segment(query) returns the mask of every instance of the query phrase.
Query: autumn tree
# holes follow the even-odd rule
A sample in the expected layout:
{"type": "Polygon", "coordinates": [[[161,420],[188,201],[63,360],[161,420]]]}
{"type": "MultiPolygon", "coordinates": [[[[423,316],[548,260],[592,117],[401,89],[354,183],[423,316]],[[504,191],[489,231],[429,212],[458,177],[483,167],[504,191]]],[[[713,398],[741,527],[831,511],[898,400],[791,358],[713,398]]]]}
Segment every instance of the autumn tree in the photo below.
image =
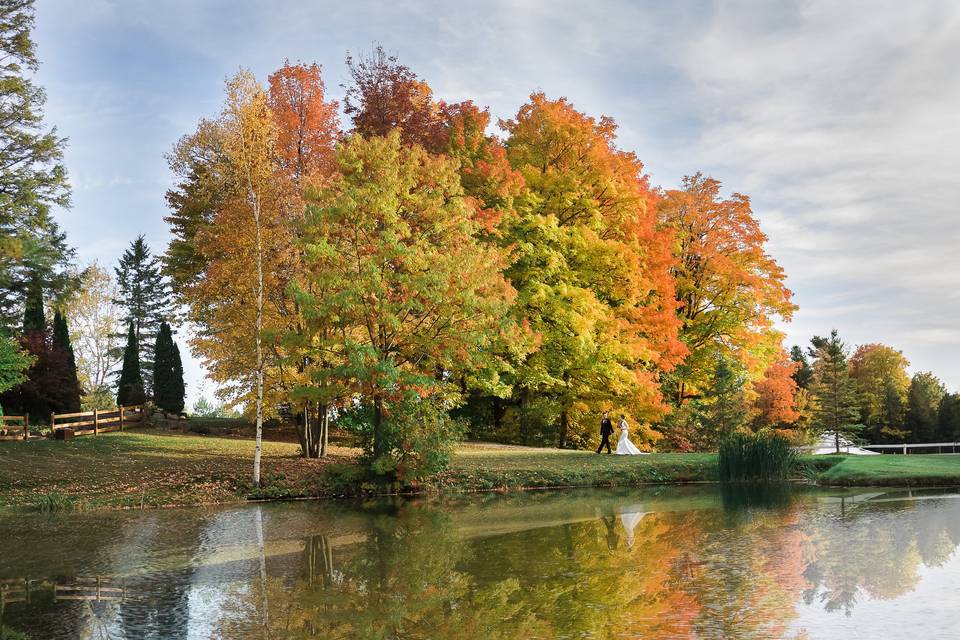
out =
{"type": "Polygon", "coordinates": [[[907,372],[908,362],[901,352],[883,344],[866,344],[858,347],[850,358],[850,374],[856,385],[860,400],[861,416],[860,420],[865,426],[865,433],[873,443],[902,438],[906,434],[903,430],[910,379],[907,372]]]}
{"type": "Polygon", "coordinates": [[[118,380],[117,406],[141,405],[145,400],[139,353],[138,343],[133,322],[129,322],[126,345],[123,354],[122,366],[118,380]]]}
{"type": "Polygon", "coordinates": [[[382,46],[377,46],[370,54],[347,58],[347,66],[353,82],[347,87],[344,99],[344,111],[352,120],[354,133],[364,136],[385,136],[395,129],[400,131],[401,139],[404,144],[419,144],[435,152],[442,137],[438,105],[434,102],[432,91],[427,83],[421,80],[406,66],[399,63],[396,57],[386,53],[382,46]]]}
{"type": "Polygon", "coordinates": [[[787,427],[796,423],[800,416],[797,406],[797,397],[798,386],[794,377],[801,365],[782,353],[779,359],[769,366],[761,379],[755,383],[753,389],[756,395],[752,409],[752,425],[754,429],[773,427],[787,427]]]}
{"type": "Polygon", "coordinates": [[[501,275],[498,253],[475,240],[476,229],[457,177],[455,161],[430,155],[419,146],[403,147],[397,130],[384,137],[353,136],[337,151],[338,176],[310,192],[302,239],[305,271],[297,297],[309,325],[304,337],[311,360],[328,364],[313,369],[311,387],[332,383],[351,388],[370,410],[369,450],[375,471],[411,478],[441,440],[430,440],[446,429],[443,416],[431,412],[424,421],[407,422],[404,418],[436,401],[444,412],[454,402],[440,372],[481,359],[513,293],[501,275]],[[424,449],[411,452],[403,447],[411,443],[424,449]],[[430,425],[426,432],[416,431],[417,423],[430,425]]]}
{"type": "MultiPolygon", "coordinates": [[[[333,145],[337,137],[336,104],[327,100],[318,65],[287,64],[269,77],[269,94],[247,72],[229,82],[227,104],[219,119],[201,122],[195,133],[182,139],[168,160],[181,181],[167,195],[172,214],[167,217],[173,237],[164,262],[192,321],[201,329],[192,345],[223,389],[223,397],[262,413],[293,400],[292,390],[305,379],[303,358],[281,340],[287,333],[298,333],[302,324],[297,304],[287,292],[301,265],[295,236],[304,208],[302,192],[308,182],[326,176],[332,170],[333,145]]],[[[298,426],[325,424],[328,412],[313,404],[298,426]]]]}
{"type": "Polygon", "coordinates": [[[31,34],[36,19],[33,0],[12,0],[0,4],[0,159],[0,306],[0,325],[13,327],[22,312],[27,289],[37,277],[52,298],[60,298],[75,280],[69,268],[73,254],[52,215],[53,208],[70,206],[70,191],[63,159],[65,140],[44,124],[43,109],[46,98],[45,91],[30,78],[39,65],[31,34]]]}
{"type": "Polygon", "coordinates": [[[115,271],[118,295],[112,302],[123,311],[122,322],[124,326],[133,324],[139,357],[144,368],[143,385],[148,397],[153,393],[152,379],[153,348],[161,323],[173,315],[173,303],[169,287],[162,273],[159,257],[153,255],[143,235],[139,235],[121,257],[115,271]]]}
{"type": "Polygon", "coordinates": [[[514,198],[515,216],[503,229],[504,243],[513,248],[506,274],[518,292],[514,313],[517,322],[529,326],[537,340],[536,349],[520,357],[511,376],[514,395],[519,406],[521,437],[528,438],[530,401],[538,397],[551,402],[558,445],[565,446],[573,424],[581,434],[587,427],[577,419],[604,406],[620,407],[641,423],[659,418],[665,410],[657,386],[658,372],[670,369],[683,355],[683,346],[677,341],[668,236],[657,231],[654,209],[655,195],[635,154],[616,148],[616,124],[608,117],[597,120],[579,112],[565,99],[552,100],[536,92],[512,120],[500,122],[508,136],[505,143],[510,165],[522,176],[526,188],[514,198]]]}
{"type": "Polygon", "coordinates": [[[79,290],[67,300],[65,309],[71,320],[71,341],[75,351],[78,379],[85,394],[80,401],[84,410],[111,408],[116,401],[110,387],[120,361],[123,350],[118,334],[118,329],[121,325],[121,311],[114,302],[118,295],[115,283],[107,270],[95,263],[84,269],[79,290]]]}
{"type": "Polygon", "coordinates": [[[827,339],[816,335],[811,341],[810,357],[814,358],[815,383],[812,389],[816,404],[813,422],[814,428],[820,433],[827,433],[834,438],[837,453],[840,453],[841,437],[858,435],[863,427],[858,421],[860,417],[860,409],[856,386],[849,373],[848,350],[845,344],[839,337],[837,331],[833,330],[827,339]]]}
{"type": "Polygon", "coordinates": [[[908,393],[906,424],[911,442],[920,443],[933,441],[937,429],[939,405],[946,394],[946,389],[940,380],[933,374],[929,372],[920,372],[911,377],[908,393]]]}
{"type": "Polygon", "coordinates": [[[751,380],[757,380],[779,356],[781,336],[771,328],[777,318],[789,320],[794,309],[783,270],[764,248],[767,239],[753,213],[749,197],[735,193],[724,199],[720,194],[721,182],[700,173],[684,178],[681,189],[666,191],[657,209],[660,226],[670,234],[675,261],[672,268],[676,284],[675,292],[680,323],[680,338],[690,353],[667,379],[665,389],[677,407],[709,386],[714,363],[719,356],[735,359],[745,368],[751,380]]]}

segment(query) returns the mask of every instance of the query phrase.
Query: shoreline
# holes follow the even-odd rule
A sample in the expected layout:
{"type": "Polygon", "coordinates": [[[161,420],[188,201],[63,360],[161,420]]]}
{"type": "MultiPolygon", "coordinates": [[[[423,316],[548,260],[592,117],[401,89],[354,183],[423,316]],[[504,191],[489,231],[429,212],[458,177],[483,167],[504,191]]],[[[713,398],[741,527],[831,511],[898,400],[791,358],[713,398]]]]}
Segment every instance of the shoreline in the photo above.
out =
{"type": "MultiPolygon", "coordinates": [[[[589,452],[466,442],[458,448],[449,468],[432,480],[406,491],[376,491],[362,485],[351,471],[358,451],[347,447],[332,447],[328,459],[308,460],[297,457],[297,444],[265,440],[262,487],[254,492],[249,481],[249,453],[252,443],[244,439],[194,435],[176,431],[147,428],[80,438],[66,443],[50,441],[0,443],[0,513],[98,511],[231,505],[249,502],[308,500],[333,500],[397,496],[414,498],[472,494],[502,494],[522,491],[718,484],[715,453],[662,453],[633,457],[599,455],[589,452]]],[[[960,454],[902,456],[802,456],[800,475],[789,482],[831,488],[870,487],[899,488],[960,488],[960,454]]]]}

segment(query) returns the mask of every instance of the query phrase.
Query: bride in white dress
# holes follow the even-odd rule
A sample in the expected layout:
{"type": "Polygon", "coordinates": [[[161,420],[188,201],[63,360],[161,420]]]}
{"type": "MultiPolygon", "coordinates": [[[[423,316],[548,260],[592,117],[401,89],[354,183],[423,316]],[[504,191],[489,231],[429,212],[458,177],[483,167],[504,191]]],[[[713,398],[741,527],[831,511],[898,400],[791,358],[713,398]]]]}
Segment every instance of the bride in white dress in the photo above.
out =
{"type": "Polygon", "coordinates": [[[624,416],[622,413],[618,425],[620,429],[620,434],[616,450],[614,453],[618,455],[644,455],[644,452],[640,451],[630,440],[628,436],[628,426],[624,416]]]}

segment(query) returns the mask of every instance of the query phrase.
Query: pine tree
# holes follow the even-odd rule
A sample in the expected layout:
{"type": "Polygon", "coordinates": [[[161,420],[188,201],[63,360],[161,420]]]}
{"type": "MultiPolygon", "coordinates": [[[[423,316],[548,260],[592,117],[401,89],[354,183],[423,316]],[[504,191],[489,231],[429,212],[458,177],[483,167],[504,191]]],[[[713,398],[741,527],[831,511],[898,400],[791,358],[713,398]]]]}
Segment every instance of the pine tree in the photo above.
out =
{"type": "Polygon", "coordinates": [[[46,128],[43,121],[43,108],[46,98],[43,89],[32,82],[31,76],[39,64],[31,34],[35,18],[33,0],[6,0],[0,4],[0,141],[0,243],[0,324],[11,326],[16,322],[32,278],[39,272],[48,290],[58,294],[71,279],[63,270],[74,253],[65,245],[64,236],[51,216],[52,207],[69,207],[70,197],[66,171],[62,163],[65,140],[57,136],[56,128],[46,128]]]}
{"type": "Polygon", "coordinates": [[[849,373],[846,345],[839,339],[837,331],[833,330],[828,339],[816,336],[811,341],[814,348],[810,350],[811,357],[815,358],[814,370],[815,378],[812,389],[816,404],[813,420],[813,427],[822,433],[829,433],[833,435],[837,453],[840,452],[840,436],[856,436],[864,426],[858,422],[860,414],[859,400],[855,383],[849,373]]]}
{"type": "Polygon", "coordinates": [[[127,343],[124,351],[123,362],[118,385],[117,402],[119,406],[126,406],[142,404],[145,398],[135,331],[133,322],[130,322],[127,337],[127,343]]]}
{"type": "Polygon", "coordinates": [[[154,398],[157,406],[167,412],[178,414],[183,411],[185,386],[183,379],[183,371],[178,348],[172,338],[170,326],[165,321],[160,327],[155,346],[154,353],[153,375],[154,385],[154,398]]]}
{"type": "Polygon", "coordinates": [[[744,394],[745,377],[742,372],[735,370],[726,358],[720,357],[717,361],[711,386],[707,391],[706,397],[698,401],[702,431],[700,435],[704,440],[705,446],[713,446],[720,440],[736,431],[746,420],[746,402],[744,394]]]}
{"type": "Polygon", "coordinates": [[[69,332],[65,316],[59,310],[54,315],[53,332],[53,338],[55,346],[63,351],[66,357],[64,374],[65,382],[62,390],[65,404],[64,411],[69,413],[81,411],[80,401],[81,391],[77,371],[75,356],[70,339],[69,332]]]}
{"type": "Polygon", "coordinates": [[[172,307],[171,296],[168,286],[162,275],[159,258],[152,255],[143,235],[139,235],[120,259],[119,265],[115,270],[119,292],[119,296],[114,302],[124,310],[123,323],[133,325],[137,352],[145,373],[143,383],[145,392],[150,396],[153,392],[153,384],[152,377],[155,341],[161,324],[170,315],[172,307]]]}

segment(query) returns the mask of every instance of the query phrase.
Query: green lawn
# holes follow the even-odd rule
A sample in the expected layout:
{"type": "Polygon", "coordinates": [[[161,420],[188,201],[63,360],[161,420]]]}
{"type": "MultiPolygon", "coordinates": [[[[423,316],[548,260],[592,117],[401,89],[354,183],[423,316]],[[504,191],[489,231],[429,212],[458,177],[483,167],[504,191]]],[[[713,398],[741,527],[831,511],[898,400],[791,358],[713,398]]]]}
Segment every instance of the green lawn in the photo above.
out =
{"type": "Polygon", "coordinates": [[[960,454],[955,455],[889,455],[867,456],[843,456],[842,461],[819,474],[818,479],[821,484],[855,486],[873,485],[902,486],[938,485],[943,486],[960,485],[960,454]]]}
{"type": "MultiPolygon", "coordinates": [[[[250,480],[253,442],[245,438],[189,435],[181,432],[146,429],[78,438],[72,441],[0,442],[0,508],[26,508],[42,497],[64,498],[82,508],[126,508],[235,502],[251,497],[250,480]]],[[[475,491],[578,486],[630,486],[646,483],[716,481],[716,455],[707,453],[667,454],[629,457],[586,452],[489,444],[467,443],[459,447],[448,469],[424,488],[429,491],[475,491]]],[[[960,486],[960,455],[804,456],[806,479],[832,485],[880,485],[893,486],[944,485],[960,486]]],[[[354,460],[359,451],[346,447],[333,447],[327,460],[299,459],[297,443],[264,441],[261,497],[305,497],[331,495],[334,484],[325,477],[325,465],[354,460]]]]}
{"type": "Polygon", "coordinates": [[[459,447],[449,469],[436,481],[441,488],[459,490],[480,490],[572,486],[626,486],[647,483],[706,481],[716,480],[716,455],[707,453],[681,454],[654,454],[647,456],[618,456],[591,452],[509,446],[504,445],[469,443],[459,447]]]}

